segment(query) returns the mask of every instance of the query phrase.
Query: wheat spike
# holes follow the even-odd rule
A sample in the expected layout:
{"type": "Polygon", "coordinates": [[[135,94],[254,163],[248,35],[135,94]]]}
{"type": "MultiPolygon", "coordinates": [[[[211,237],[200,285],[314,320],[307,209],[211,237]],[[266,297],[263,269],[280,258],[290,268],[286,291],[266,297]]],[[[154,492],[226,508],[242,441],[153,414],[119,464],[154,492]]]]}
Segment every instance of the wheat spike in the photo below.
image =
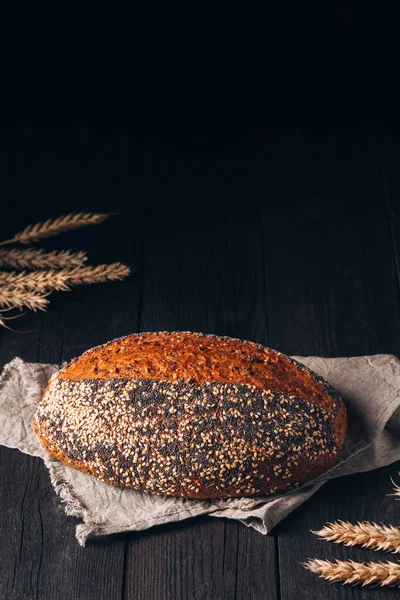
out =
{"type": "Polygon", "coordinates": [[[362,584],[362,586],[375,584],[382,586],[391,586],[400,585],[400,565],[390,561],[386,562],[377,562],[359,563],[352,561],[346,561],[336,560],[336,564],[327,560],[311,559],[302,564],[305,568],[317,574],[322,578],[327,580],[331,583],[338,582],[342,582],[345,584],[362,584]]]}
{"type": "Polygon", "coordinates": [[[35,291],[24,289],[20,289],[4,286],[6,287],[0,286],[0,305],[4,307],[17,308],[21,308],[25,307],[34,311],[39,310],[45,310],[48,303],[46,296],[49,294],[41,294],[35,291]]]}
{"type": "Polygon", "coordinates": [[[359,545],[366,548],[388,551],[395,553],[400,552],[400,528],[391,525],[387,526],[386,525],[366,522],[359,522],[355,525],[341,520],[333,523],[329,523],[319,531],[314,531],[315,534],[328,541],[333,541],[336,543],[342,543],[347,546],[352,546],[359,545]]]}
{"type": "Polygon", "coordinates": [[[0,286],[4,286],[8,288],[19,290],[33,290],[39,293],[44,293],[49,290],[60,291],[66,291],[70,289],[66,281],[65,270],[47,270],[25,271],[18,272],[14,271],[8,272],[4,271],[0,271],[0,286]]]}
{"type": "Polygon", "coordinates": [[[77,252],[72,252],[68,250],[52,251],[46,252],[42,249],[31,248],[23,249],[11,248],[13,249],[0,249],[0,267],[10,267],[16,269],[50,269],[71,268],[79,266],[83,266],[87,258],[86,253],[81,251],[77,252]]]}
{"type": "Polygon", "coordinates": [[[8,240],[0,242],[0,246],[18,242],[24,244],[32,243],[42,238],[47,238],[63,232],[79,228],[85,226],[98,224],[102,222],[110,216],[109,214],[101,213],[80,212],[67,214],[55,219],[49,219],[44,222],[40,222],[33,225],[28,225],[25,229],[18,233],[8,240]]]}
{"type": "Polygon", "coordinates": [[[110,281],[121,280],[130,274],[130,269],[127,265],[117,262],[115,263],[107,264],[103,264],[93,267],[89,266],[81,267],[69,270],[67,276],[69,285],[89,284],[110,281]]]}
{"type": "Polygon", "coordinates": [[[120,280],[129,275],[130,269],[125,264],[118,263],[104,264],[93,267],[91,266],[78,267],[71,269],[25,271],[15,272],[0,271],[0,286],[4,286],[15,289],[27,289],[34,290],[38,293],[44,293],[49,290],[58,291],[64,291],[69,290],[72,285],[89,284],[111,281],[120,280]]]}

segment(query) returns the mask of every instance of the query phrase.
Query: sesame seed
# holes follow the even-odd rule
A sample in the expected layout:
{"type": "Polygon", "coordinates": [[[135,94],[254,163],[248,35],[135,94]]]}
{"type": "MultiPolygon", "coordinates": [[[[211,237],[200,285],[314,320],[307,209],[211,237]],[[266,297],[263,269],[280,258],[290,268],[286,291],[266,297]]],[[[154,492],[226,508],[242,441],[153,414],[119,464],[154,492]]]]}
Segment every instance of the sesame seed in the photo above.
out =
{"type": "Polygon", "coordinates": [[[198,384],[190,380],[162,381],[117,378],[73,380],[55,378],[36,410],[35,420],[41,436],[55,451],[61,448],[70,460],[103,481],[159,494],[216,497],[224,487],[234,486],[233,494],[238,496],[273,493],[280,489],[298,486],[290,480],[300,471],[307,473],[331,465],[339,449],[335,445],[331,414],[314,402],[247,385],[216,382],[198,384]]]}

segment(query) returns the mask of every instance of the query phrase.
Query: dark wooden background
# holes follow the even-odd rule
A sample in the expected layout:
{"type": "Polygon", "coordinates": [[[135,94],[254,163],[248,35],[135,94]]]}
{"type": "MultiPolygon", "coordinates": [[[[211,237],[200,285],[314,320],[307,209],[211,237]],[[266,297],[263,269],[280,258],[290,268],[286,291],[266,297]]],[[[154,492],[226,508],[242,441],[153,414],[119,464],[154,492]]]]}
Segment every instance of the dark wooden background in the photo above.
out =
{"type": "MultiPolygon", "coordinates": [[[[289,132],[260,137],[249,135],[235,145],[192,143],[189,148],[121,134],[96,136],[86,127],[44,134],[33,132],[2,140],[0,157],[2,206],[1,240],[29,223],[73,210],[121,211],[105,224],[46,241],[45,248],[87,249],[92,264],[120,259],[132,267],[133,273],[125,282],[77,288],[68,293],[53,294],[48,312],[27,315],[14,322],[17,328],[33,331],[22,335],[0,330],[0,367],[17,355],[28,361],[61,363],[100,343],[128,333],[155,330],[193,330],[251,339],[289,354],[335,356],[399,352],[400,326],[399,279],[400,225],[398,138],[381,131],[311,135],[289,132]]],[[[203,517],[138,533],[128,533],[91,540],[83,550],[74,538],[76,520],[65,515],[41,460],[1,447],[0,452],[0,599],[245,600],[327,598],[397,598],[397,590],[367,590],[328,584],[302,568],[301,562],[310,557],[363,560],[393,558],[382,553],[318,542],[309,531],[335,519],[400,522],[400,504],[391,496],[391,477],[398,481],[399,464],[331,482],[265,537],[235,522],[203,517]]]]}

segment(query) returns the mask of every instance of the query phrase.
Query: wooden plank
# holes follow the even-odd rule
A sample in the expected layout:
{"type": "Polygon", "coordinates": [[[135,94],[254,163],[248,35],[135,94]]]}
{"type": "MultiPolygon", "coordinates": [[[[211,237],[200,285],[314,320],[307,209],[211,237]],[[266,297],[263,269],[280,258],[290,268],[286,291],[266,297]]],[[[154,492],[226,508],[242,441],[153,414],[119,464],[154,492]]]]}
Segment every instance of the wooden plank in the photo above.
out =
{"type": "MultiPolygon", "coordinates": [[[[1,490],[8,490],[1,498],[0,523],[3,542],[0,552],[0,563],[2,571],[0,597],[9,599],[20,598],[33,598],[48,599],[122,598],[125,549],[125,535],[118,535],[89,541],[85,549],[80,548],[75,538],[76,520],[65,515],[64,510],[52,489],[47,471],[41,460],[23,455],[19,451],[0,448],[1,461],[0,474],[1,490]]],[[[0,360],[3,365],[17,355],[26,360],[60,363],[73,357],[92,346],[137,329],[140,291],[140,278],[133,276],[124,282],[79,288],[68,293],[52,296],[49,310],[44,314],[28,314],[17,323],[20,328],[34,331],[23,336],[2,330],[0,345],[0,360]]],[[[86,235],[82,239],[82,233],[70,234],[68,241],[78,247],[84,243],[93,261],[102,262],[101,255],[117,255],[119,259],[137,265],[138,243],[121,234],[121,227],[108,230],[108,252],[98,248],[98,238],[86,235]]]]}
{"type": "Polygon", "coordinates": [[[275,599],[280,597],[279,568],[277,541],[277,536],[273,533],[266,537],[245,526],[239,525],[239,530],[237,566],[237,575],[236,600],[263,600],[267,598],[275,599]],[[276,555],[275,562],[275,573],[272,569],[271,559],[266,557],[266,545],[272,556],[272,542],[274,543],[276,555]]]}
{"type": "MultiPolygon", "coordinates": [[[[258,215],[244,210],[241,216],[213,214],[213,218],[199,214],[177,220],[171,219],[147,229],[144,254],[144,291],[141,330],[188,330],[247,338],[266,343],[267,339],[261,241],[258,215]]],[[[276,597],[276,555],[274,537],[265,537],[237,523],[209,518],[200,518],[190,522],[159,527],[149,532],[129,535],[125,589],[125,598],[138,600],[163,599],[223,599],[276,597]],[[247,568],[250,561],[254,579],[249,578],[247,568]],[[258,562],[262,557],[262,567],[258,562]]]]}
{"type": "Polygon", "coordinates": [[[381,173],[388,218],[389,227],[395,260],[398,286],[400,294],[400,179],[398,170],[398,166],[400,154],[400,144],[398,139],[387,136],[382,143],[381,173]]]}
{"type": "MultiPolygon", "coordinates": [[[[304,355],[348,356],[375,353],[398,353],[400,328],[398,295],[394,261],[381,187],[373,187],[366,174],[365,186],[370,189],[358,189],[358,196],[324,196],[314,197],[303,195],[276,197],[281,209],[264,215],[264,238],[266,262],[266,283],[270,345],[286,353],[304,355]]],[[[310,500],[276,528],[278,539],[281,597],[285,600],[308,598],[310,594],[325,598],[379,598],[382,592],[375,590],[351,589],[318,581],[315,575],[304,570],[300,563],[311,557],[368,560],[388,559],[383,554],[361,549],[349,549],[319,541],[309,532],[321,527],[325,522],[340,519],[352,521],[373,520],[397,523],[399,510],[394,500],[386,497],[391,488],[389,476],[396,476],[399,463],[384,469],[334,481],[324,487],[310,500]]],[[[385,597],[394,598],[397,592],[387,589],[385,597]]]]}
{"type": "Polygon", "coordinates": [[[226,548],[226,524],[209,518],[200,517],[183,523],[173,523],[144,532],[129,535],[125,592],[125,598],[145,599],[158,598],[162,599],[183,598],[224,598],[223,591],[227,592],[229,597],[235,597],[230,593],[231,578],[226,577],[226,561],[236,557],[235,550],[231,551],[226,548]]]}
{"type": "Polygon", "coordinates": [[[202,215],[190,214],[189,218],[155,224],[145,238],[144,265],[145,278],[141,330],[177,330],[182,329],[245,338],[262,343],[266,343],[267,331],[262,265],[262,250],[260,240],[260,231],[257,221],[258,216],[244,213],[238,216],[214,214],[212,220],[202,215]]]}

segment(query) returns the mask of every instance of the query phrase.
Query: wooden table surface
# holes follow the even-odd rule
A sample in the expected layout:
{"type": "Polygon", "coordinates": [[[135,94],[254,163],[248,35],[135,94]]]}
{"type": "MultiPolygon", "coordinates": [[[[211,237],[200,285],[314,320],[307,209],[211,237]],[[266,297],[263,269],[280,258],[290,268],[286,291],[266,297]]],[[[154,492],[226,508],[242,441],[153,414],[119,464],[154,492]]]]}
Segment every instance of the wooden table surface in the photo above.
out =
{"type": "MultiPolygon", "coordinates": [[[[0,367],[17,355],[28,361],[61,363],[104,341],[133,332],[157,330],[190,330],[246,338],[295,355],[350,356],[379,353],[399,353],[400,327],[399,281],[400,209],[396,143],[383,137],[337,135],[331,139],[311,139],[289,136],[246,144],[228,151],[194,147],[188,152],[133,141],[124,137],[94,140],[65,132],[57,137],[31,138],[1,146],[2,197],[9,210],[0,223],[2,240],[29,223],[73,210],[121,211],[108,223],[46,241],[45,248],[85,248],[94,264],[118,259],[129,264],[135,272],[124,282],[84,287],[53,295],[47,313],[28,314],[13,322],[17,328],[32,331],[21,335],[0,329],[0,367]]],[[[310,557],[364,560],[394,558],[381,553],[320,542],[309,532],[332,520],[371,520],[399,524],[400,505],[391,495],[391,477],[398,481],[399,463],[373,472],[341,478],[326,485],[266,537],[236,522],[206,517],[135,533],[120,534],[90,540],[85,548],[79,547],[75,538],[76,519],[66,516],[41,460],[4,447],[0,448],[0,599],[243,600],[330,598],[397,598],[397,589],[364,589],[328,584],[302,568],[301,562],[310,557]]]]}

